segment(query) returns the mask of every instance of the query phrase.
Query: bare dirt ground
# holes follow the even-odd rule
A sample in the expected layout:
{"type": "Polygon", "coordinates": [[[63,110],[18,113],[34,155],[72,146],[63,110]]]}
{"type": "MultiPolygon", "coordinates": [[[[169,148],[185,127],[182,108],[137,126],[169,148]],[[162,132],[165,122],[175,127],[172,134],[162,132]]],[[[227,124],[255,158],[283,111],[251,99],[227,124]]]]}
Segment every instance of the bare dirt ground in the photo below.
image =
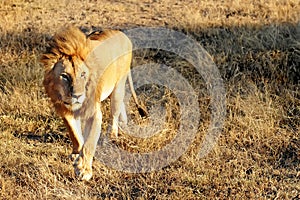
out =
{"type": "MultiPolygon", "coordinates": [[[[239,0],[229,1],[207,0],[199,1],[193,0],[181,1],[131,0],[127,1],[65,0],[56,1],[36,0],[1,0],[0,5],[0,188],[0,199],[300,199],[300,193],[300,89],[300,2],[296,0],[239,0]],[[137,27],[164,27],[187,34],[201,44],[212,57],[224,81],[226,93],[226,117],[220,138],[213,151],[203,158],[198,159],[197,154],[210,120],[210,97],[201,76],[193,71],[187,62],[167,52],[154,50],[135,52],[134,65],[152,62],[162,63],[173,67],[188,80],[199,96],[201,119],[196,137],[187,151],[179,159],[160,170],[148,173],[133,173],[120,172],[105,165],[96,159],[93,165],[94,174],[91,182],[81,182],[75,177],[71,161],[68,157],[71,151],[71,145],[61,120],[54,112],[42,88],[43,68],[39,62],[40,55],[44,51],[51,36],[62,27],[70,23],[87,30],[99,28],[127,29],[137,27]]],[[[144,152],[156,150],[167,144],[174,137],[163,129],[156,138],[142,140],[127,136],[116,145],[130,152],[144,152]]],[[[105,112],[104,130],[107,126],[109,102],[105,102],[103,108],[105,112]]],[[[147,101],[154,103],[160,100],[160,96],[150,95],[147,101]]],[[[169,129],[176,129],[176,114],[169,124],[169,129]]],[[[176,105],[169,96],[170,104],[176,105]]],[[[147,100],[147,94],[140,97],[147,100]]],[[[156,90],[150,88],[150,93],[156,90]]],[[[161,98],[169,95],[162,94],[161,98]]]]}

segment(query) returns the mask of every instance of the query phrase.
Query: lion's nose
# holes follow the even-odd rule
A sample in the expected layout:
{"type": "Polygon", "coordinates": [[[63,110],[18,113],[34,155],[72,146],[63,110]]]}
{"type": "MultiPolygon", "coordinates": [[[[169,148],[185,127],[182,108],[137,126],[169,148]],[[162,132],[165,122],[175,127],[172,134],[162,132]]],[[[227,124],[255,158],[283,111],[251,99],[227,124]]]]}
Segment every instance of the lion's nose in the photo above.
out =
{"type": "Polygon", "coordinates": [[[83,95],[81,94],[74,94],[73,93],[72,98],[78,99],[83,95]]]}

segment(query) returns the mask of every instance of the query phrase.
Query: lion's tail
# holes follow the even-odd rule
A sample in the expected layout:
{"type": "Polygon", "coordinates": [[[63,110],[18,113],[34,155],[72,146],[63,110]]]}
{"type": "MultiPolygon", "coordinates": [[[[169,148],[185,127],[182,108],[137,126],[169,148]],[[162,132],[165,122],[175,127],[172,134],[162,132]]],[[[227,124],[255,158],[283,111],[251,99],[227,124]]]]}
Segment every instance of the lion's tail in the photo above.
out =
{"type": "Polygon", "coordinates": [[[140,115],[143,119],[143,117],[148,117],[149,115],[147,111],[147,110],[144,105],[140,104],[137,97],[133,84],[131,72],[129,70],[128,76],[129,86],[133,97],[138,110],[140,115]]]}

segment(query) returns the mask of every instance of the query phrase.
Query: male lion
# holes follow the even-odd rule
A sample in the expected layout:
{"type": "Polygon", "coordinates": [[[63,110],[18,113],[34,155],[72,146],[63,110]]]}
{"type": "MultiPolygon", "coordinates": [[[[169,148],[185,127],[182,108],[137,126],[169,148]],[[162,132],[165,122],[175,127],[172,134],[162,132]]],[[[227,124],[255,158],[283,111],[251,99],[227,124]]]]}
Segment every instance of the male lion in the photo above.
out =
{"type": "Polygon", "coordinates": [[[132,44],[127,36],[119,31],[108,30],[101,33],[95,33],[87,36],[77,28],[70,25],[54,35],[47,51],[42,57],[41,61],[45,67],[44,82],[43,82],[46,92],[50,98],[57,112],[62,118],[69,131],[69,135],[73,145],[73,149],[72,154],[79,154],[74,164],[75,174],[82,180],[89,180],[92,176],[92,162],[98,140],[101,132],[102,114],[100,109],[101,101],[110,96],[111,104],[112,126],[111,136],[116,137],[118,133],[118,119],[126,123],[127,119],[124,102],[125,82],[128,77],[131,90],[136,104],[138,105],[137,99],[133,87],[130,72],[130,68],[132,56],[132,44]]]}

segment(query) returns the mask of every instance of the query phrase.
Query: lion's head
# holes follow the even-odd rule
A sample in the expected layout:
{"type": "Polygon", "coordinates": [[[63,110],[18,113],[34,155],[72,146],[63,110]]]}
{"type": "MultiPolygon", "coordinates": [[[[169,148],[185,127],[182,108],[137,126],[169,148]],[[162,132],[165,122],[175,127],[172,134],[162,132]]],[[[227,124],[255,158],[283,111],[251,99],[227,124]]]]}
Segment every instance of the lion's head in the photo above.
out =
{"type": "Polygon", "coordinates": [[[69,59],[64,57],[54,64],[52,71],[46,77],[44,81],[44,86],[45,84],[46,91],[51,98],[54,104],[63,104],[68,110],[73,111],[80,109],[86,97],[86,87],[88,80],[89,74],[89,70],[83,61],[79,59],[73,59],[75,58],[69,59]]]}
{"type": "Polygon", "coordinates": [[[44,88],[59,112],[73,112],[80,109],[86,97],[86,91],[89,74],[89,70],[84,61],[87,54],[87,40],[85,35],[80,30],[73,27],[69,27],[58,33],[53,37],[52,42],[47,52],[43,55],[41,60],[45,67],[44,88]]]}

